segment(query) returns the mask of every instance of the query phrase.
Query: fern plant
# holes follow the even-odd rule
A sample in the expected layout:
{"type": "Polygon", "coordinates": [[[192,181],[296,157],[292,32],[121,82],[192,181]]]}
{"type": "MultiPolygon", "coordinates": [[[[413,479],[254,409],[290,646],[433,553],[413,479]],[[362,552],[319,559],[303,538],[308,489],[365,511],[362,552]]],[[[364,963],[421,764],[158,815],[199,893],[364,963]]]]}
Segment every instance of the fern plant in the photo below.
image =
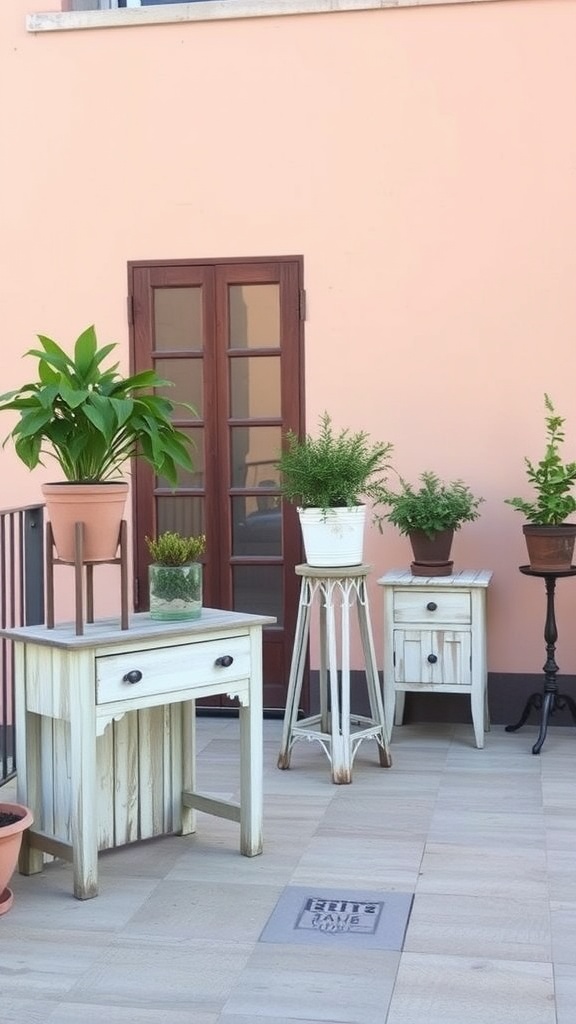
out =
{"type": "Polygon", "coordinates": [[[419,476],[420,486],[416,488],[400,476],[400,489],[396,492],[387,490],[383,500],[390,510],[379,519],[385,519],[398,528],[401,534],[406,535],[413,531],[422,531],[431,539],[443,531],[459,529],[464,522],[476,520],[479,516],[479,506],[483,501],[483,497],[475,497],[468,486],[461,480],[443,483],[434,472],[426,471],[419,476]]]}
{"type": "Polygon", "coordinates": [[[565,418],[558,415],[548,394],[544,394],[546,413],[545,419],[547,440],[544,455],[540,461],[535,463],[525,456],[526,475],[536,494],[534,502],[518,497],[509,498],[504,501],[523,514],[529,523],[536,525],[558,526],[563,524],[576,509],[576,500],[571,493],[576,483],[576,462],[563,463],[561,453],[565,438],[563,427],[565,418]]]}
{"type": "Polygon", "coordinates": [[[351,432],[348,428],[335,432],[329,413],[325,412],[320,418],[320,428],[317,438],[307,434],[302,438],[292,431],[285,434],[285,446],[276,465],[280,472],[280,490],[286,499],[304,508],[319,508],[326,514],[329,508],[357,506],[366,498],[379,503],[384,492],[385,475],[390,468],[389,459],[394,445],[383,442],[371,442],[366,431],[351,432]]]}

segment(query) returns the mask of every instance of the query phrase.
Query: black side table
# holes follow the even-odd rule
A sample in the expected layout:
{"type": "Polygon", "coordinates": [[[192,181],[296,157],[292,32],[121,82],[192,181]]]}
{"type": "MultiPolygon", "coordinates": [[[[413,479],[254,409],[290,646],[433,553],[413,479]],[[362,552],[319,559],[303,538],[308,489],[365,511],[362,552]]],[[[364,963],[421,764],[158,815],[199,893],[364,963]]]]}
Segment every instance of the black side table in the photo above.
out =
{"type": "Polygon", "coordinates": [[[504,727],[507,732],[514,732],[524,725],[532,708],[542,712],[538,738],[532,749],[533,754],[539,754],[546,737],[549,719],[554,712],[568,708],[576,725],[576,703],[571,696],[559,693],[557,681],[558,666],[555,660],[555,649],[558,636],[554,610],[555,587],[557,578],[576,576],[576,566],[564,571],[549,572],[533,570],[528,566],[520,566],[520,572],[529,576],[544,578],[546,587],[547,601],[547,611],[544,632],[547,657],[543,667],[544,677],[544,692],[533,693],[528,699],[519,721],[515,724],[504,727]]]}

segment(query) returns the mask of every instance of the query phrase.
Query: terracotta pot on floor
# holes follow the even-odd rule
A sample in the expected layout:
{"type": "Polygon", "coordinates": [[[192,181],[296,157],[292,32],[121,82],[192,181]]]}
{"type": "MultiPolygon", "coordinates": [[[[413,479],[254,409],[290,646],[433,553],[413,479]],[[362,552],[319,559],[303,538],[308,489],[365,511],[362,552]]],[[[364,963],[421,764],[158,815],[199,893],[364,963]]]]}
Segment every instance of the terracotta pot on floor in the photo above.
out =
{"type": "Polygon", "coordinates": [[[23,833],[32,823],[33,819],[32,813],[26,806],[12,803],[0,803],[0,916],[12,908],[13,894],[8,885],[16,867],[22,841],[23,833]],[[4,819],[8,820],[16,815],[17,820],[6,824],[1,824],[4,819]]]}

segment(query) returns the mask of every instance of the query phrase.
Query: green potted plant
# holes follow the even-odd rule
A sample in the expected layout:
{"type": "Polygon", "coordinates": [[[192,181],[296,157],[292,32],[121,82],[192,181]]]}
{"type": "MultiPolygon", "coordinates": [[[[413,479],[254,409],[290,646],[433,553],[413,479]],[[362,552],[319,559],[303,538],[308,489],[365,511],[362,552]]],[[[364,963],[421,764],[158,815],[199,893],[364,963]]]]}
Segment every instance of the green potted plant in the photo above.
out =
{"type": "Polygon", "coordinates": [[[396,491],[387,490],[383,500],[389,510],[382,517],[398,528],[400,533],[409,537],[415,559],[411,564],[411,574],[421,576],[442,576],[451,574],[453,566],[450,556],[454,532],[460,528],[463,523],[477,519],[479,515],[479,506],[484,499],[473,495],[469,487],[461,480],[443,482],[434,472],[426,471],[419,476],[419,486],[414,486],[399,476],[400,488],[396,491]]]}
{"type": "Polygon", "coordinates": [[[12,438],[17,455],[31,471],[47,456],[53,458],[60,467],[66,482],[44,484],[43,488],[58,555],[64,561],[75,561],[74,523],[84,523],[84,561],[103,561],[113,558],[118,546],[119,532],[128,486],[120,476],[122,468],[134,456],[141,457],[172,484],[176,485],[178,468],[193,469],[188,436],[174,427],[171,418],[177,404],[153,391],[171,384],[151,370],[123,378],[116,363],[104,369],[103,362],[116,346],[111,343],[98,348],[95,329],[92,325],[77,338],[72,356],[68,354],[52,339],[39,334],[40,348],[25,353],[37,359],[37,379],[0,396],[0,410],[13,410],[19,413],[18,421],[4,443],[12,438]],[[91,519],[95,501],[96,505],[95,519],[91,519]]]}
{"type": "Polygon", "coordinates": [[[202,605],[202,564],[199,560],[205,551],[205,535],[185,537],[176,532],[166,531],[154,539],[144,538],[153,561],[149,569],[150,618],[165,620],[183,620],[200,618],[202,605]]]}
{"type": "Polygon", "coordinates": [[[549,395],[545,394],[546,445],[543,457],[535,464],[525,456],[526,475],[535,492],[535,499],[531,501],[518,497],[505,499],[506,503],[522,513],[527,521],[523,526],[528,552],[530,567],[537,571],[563,571],[571,568],[576,536],[576,524],[565,522],[576,510],[576,500],[571,492],[576,484],[576,461],[563,462],[562,455],[565,436],[563,428],[565,418],[557,415],[549,395]]]}
{"type": "Polygon", "coordinates": [[[280,491],[287,500],[297,505],[303,536],[307,562],[312,566],[345,566],[362,563],[363,537],[367,500],[377,504],[384,492],[385,475],[389,469],[389,457],[393,449],[392,443],[372,442],[365,431],[353,432],[348,428],[335,431],[329,413],[325,412],[320,418],[318,435],[301,437],[291,430],[286,433],[284,447],[277,464],[280,474],[280,491]]]}

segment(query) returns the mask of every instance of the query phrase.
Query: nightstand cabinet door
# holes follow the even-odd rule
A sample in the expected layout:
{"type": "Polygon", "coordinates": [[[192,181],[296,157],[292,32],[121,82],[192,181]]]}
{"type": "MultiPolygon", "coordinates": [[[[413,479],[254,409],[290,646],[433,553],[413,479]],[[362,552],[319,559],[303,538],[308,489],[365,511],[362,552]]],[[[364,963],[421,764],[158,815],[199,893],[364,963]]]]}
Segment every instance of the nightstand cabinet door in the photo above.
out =
{"type": "Polygon", "coordinates": [[[470,687],[472,682],[471,661],[471,637],[469,631],[461,631],[395,630],[393,643],[394,677],[396,684],[421,684],[440,688],[448,686],[470,687]]]}

